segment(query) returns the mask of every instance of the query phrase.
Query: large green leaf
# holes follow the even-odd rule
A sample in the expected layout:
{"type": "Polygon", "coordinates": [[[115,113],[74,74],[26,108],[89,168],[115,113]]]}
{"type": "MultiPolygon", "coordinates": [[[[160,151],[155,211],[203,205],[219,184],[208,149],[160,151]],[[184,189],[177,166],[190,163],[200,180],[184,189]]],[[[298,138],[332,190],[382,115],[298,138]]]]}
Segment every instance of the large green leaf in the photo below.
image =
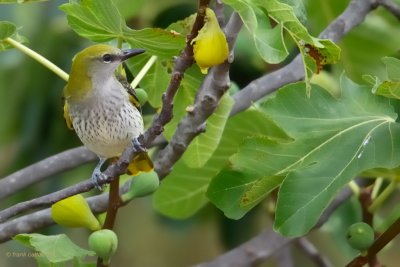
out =
{"type": "Polygon", "coordinates": [[[231,6],[240,16],[245,26],[252,36],[257,50],[261,57],[268,63],[278,63],[282,61],[287,57],[289,53],[287,50],[282,38],[282,28],[279,26],[272,28],[268,18],[258,6],[249,0],[223,0],[224,3],[231,6]]]}
{"type": "MultiPolygon", "coordinates": [[[[366,170],[377,168],[394,168],[400,164],[400,127],[395,121],[397,116],[394,112],[389,100],[371,94],[368,87],[355,84],[345,77],[341,81],[342,94],[340,99],[334,98],[319,87],[315,86],[310,98],[307,97],[305,86],[301,83],[290,85],[280,90],[275,98],[270,100],[263,106],[266,113],[293,138],[293,142],[285,143],[277,142],[265,137],[255,137],[246,139],[240,148],[237,155],[232,160],[232,165],[234,169],[245,174],[250,174],[258,181],[265,179],[279,179],[279,177],[286,176],[281,185],[279,192],[276,212],[275,229],[285,235],[292,236],[299,236],[304,234],[312,228],[325,208],[338,191],[355,176],[366,170]]],[[[262,196],[263,190],[257,194],[253,194],[253,204],[246,201],[246,205],[254,205],[262,199],[256,196],[262,196]]],[[[235,200],[236,206],[240,206],[243,201],[243,194],[235,200]]],[[[269,184],[264,191],[272,190],[269,184]]],[[[248,178],[245,183],[252,182],[248,178]]]]}
{"type": "Polygon", "coordinates": [[[105,0],[83,0],[79,2],[70,0],[70,3],[61,5],[60,9],[64,11],[67,15],[68,23],[75,32],[81,36],[96,42],[104,42],[116,39],[128,41],[134,47],[140,47],[146,49],[148,53],[163,57],[170,57],[177,54],[183,47],[185,43],[183,36],[162,29],[154,28],[150,28],[139,30],[133,30],[128,27],[113,1],[105,0]]]}
{"type": "Polygon", "coordinates": [[[127,26],[123,18],[119,12],[113,1],[109,1],[101,0],[97,1],[91,0],[83,0],[79,2],[75,1],[69,1],[71,2],[60,6],[60,9],[66,13],[69,25],[80,35],[91,40],[98,42],[102,42],[109,41],[116,38],[124,38],[124,33],[130,30],[127,26]]]}
{"type": "Polygon", "coordinates": [[[233,104],[234,103],[231,97],[227,94],[221,98],[219,105],[213,114],[207,119],[206,126],[206,131],[195,138],[191,143],[188,148],[185,152],[182,158],[188,167],[195,168],[199,168],[203,166],[213,154],[216,149],[217,148],[223,133],[225,125],[229,117],[230,112],[233,104]]]}
{"type": "Polygon", "coordinates": [[[263,174],[251,171],[247,172],[243,170],[233,170],[230,168],[226,168],[219,173],[212,181],[207,191],[207,196],[218,208],[222,210],[227,217],[233,219],[238,219],[244,216],[244,215],[261,201],[274,189],[281,184],[284,177],[276,176],[264,176],[263,174]]]}
{"type": "Polygon", "coordinates": [[[34,233],[32,234],[20,234],[12,238],[17,241],[26,246],[33,248],[35,251],[40,252],[39,255],[46,258],[49,262],[54,264],[69,261],[75,258],[82,258],[88,256],[94,256],[96,253],[81,248],[76,245],[64,234],[49,236],[34,233]]]}
{"type": "Polygon", "coordinates": [[[154,195],[154,206],[160,212],[168,216],[178,218],[187,218],[195,213],[208,202],[205,194],[209,184],[213,177],[217,175],[227,164],[229,156],[236,153],[238,147],[245,137],[265,134],[277,140],[283,140],[289,137],[267,117],[260,110],[250,109],[235,116],[229,119],[224,130],[224,132],[218,147],[212,156],[202,168],[191,168],[186,165],[183,160],[178,161],[173,170],[161,183],[159,188],[154,195]]]}
{"type": "Polygon", "coordinates": [[[285,29],[295,41],[299,48],[302,56],[305,70],[305,79],[308,93],[309,95],[310,84],[310,80],[313,74],[318,72],[327,64],[333,64],[337,63],[340,57],[340,48],[330,40],[317,38],[311,36],[306,28],[302,24],[296,15],[295,9],[291,5],[275,0],[264,1],[260,0],[255,0],[267,10],[269,16],[285,29]]]}
{"type": "MultiPolygon", "coordinates": [[[[172,62],[165,59],[161,59],[157,58],[156,62],[152,66],[143,78],[140,83],[140,87],[144,89],[148,96],[148,100],[151,106],[157,109],[162,106],[162,95],[166,90],[171,78],[171,75],[168,70],[172,68],[172,62]]],[[[135,56],[135,60],[130,60],[126,61],[126,63],[133,74],[137,75],[150,58],[150,55],[146,54],[135,56]]]]}
{"type": "Polygon", "coordinates": [[[276,0],[270,0],[266,1],[260,0],[224,0],[225,4],[229,5],[239,13],[245,26],[253,36],[254,42],[259,53],[264,60],[269,63],[278,63],[284,60],[288,55],[287,46],[283,31],[287,31],[298,47],[303,58],[303,62],[305,71],[305,79],[309,95],[310,81],[313,74],[319,72],[326,64],[334,64],[338,62],[340,55],[340,48],[330,40],[313,37],[303,25],[297,16],[304,20],[305,16],[304,6],[291,0],[280,1],[276,0]],[[268,16],[274,20],[278,25],[271,27],[268,16]]]}
{"type": "Polygon", "coordinates": [[[146,49],[147,52],[153,55],[157,55],[161,58],[170,58],[174,56],[178,56],[180,51],[184,48],[185,44],[185,36],[175,33],[171,31],[158,28],[146,28],[139,30],[131,30],[125,33],[126,41],[133,47],[140,47],[146,49]]]}

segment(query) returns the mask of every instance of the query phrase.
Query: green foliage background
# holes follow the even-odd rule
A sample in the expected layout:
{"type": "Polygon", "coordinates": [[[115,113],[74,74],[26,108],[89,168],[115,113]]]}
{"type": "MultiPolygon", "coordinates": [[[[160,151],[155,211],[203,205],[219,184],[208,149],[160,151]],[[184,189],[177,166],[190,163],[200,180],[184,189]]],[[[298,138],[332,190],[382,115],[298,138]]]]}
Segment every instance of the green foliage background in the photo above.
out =
{"type": "MultiPolygon", "coordinates": [[[[300,84],[290,86],[277,95],[276,99],[238,115],[226,121],[232,99],[226,97],[214,120],[216,127],[226,123],[224,132],[215,130],[218,140],[197,140],[174,169],[154,198],[154,206],[163,214],[179,218],[191,218],[180,221],[173,220],[154,212],[151,198],[140,199],[123,209],[116,230],[120,237],[120,246],[115,263],[134,262],[138,266],[185,266],[198,262],[208,260],[259,232],[272,222],[263,203],[241,220],[234,221],[224,218],[221,212],[209,204],[205,194],[230,217],[239,218],[261,201],[267,192],[271,191],[282,182],[284,175],[291,174],[282,187],[289,190],[299,173],[316,171],[312,168],[300,168],[293,171],[271,172],[268,177],[261,177],[247,167],[260,158],[252,159],[254,147],[281,150],[283,146],[297,145],[290,142],[291,138],[306,138],[291,128],[287,120],[279,120],[283,112],[270,107],[279,99],[302,101],[306,89],[300,84]],[[233,177],[241,177],[228,198],[222,198],[218,189],[233,177]],[[204,142],[218,143],[220,138],[220,145],[199,158],[196,152],[204,142]],[[251,202],[237,207],[235,202],[244,192],[251,202]],[[249,137],[240,145],[244,135],[249,137]],[[227,159],[232,156],[229,168],[227,159]],[[208,183],[215,177],[209,189],[208,183]],[[178,182],[182,188],[175,187],[178,182]]],[[[81,145],[75,134],[67,130],[63,120],[60,95],[65,82],[37,63],[15,50],[0,53],[0,176],[6,175],[46,157],[64,150],[81,145]]],[[[311,92],[311,100],[321,111],[316,115],[306,110],[302,115],[326,116],[330,118],[338,110],[344,111],[338,117],[357,114],[362,122],[368,120],[368,113],[379,114],[386,119],[383,132],[386,142],[388,131],[397,132],[396,116],[387,99],[367,96],[369,89],[354,84],[345,78],[339,79],[344,71],[354,82],[367,84],[362,80],[363,74],[370,74],[378,89],[379,81],[386,79],[385,65],[381,61],[381,57],[390,56],[398,57],[400,29],[397,20],[382,10],[378,10],[371,13],[362,25],[353,31],[340,42],[341,56],[339,64],[333,65],[323,77],[329,79],[330,85],[337,93],[342,79],[342,89],[354,88],[338,105],[344,106],[334,111],[324,111],[317,103],[337,100],[315,85],[311,92]],[[352,100],[362,103],[372,103],[364,113],[347,107],[353,105],[352,100]]],[[[0,20],[9,20],[22,27],[19,32],[29,40],[29,46],[68,72],[73,54],[92,43],[76,35],[68,26],[66,16],[58,7],[66,1],[47,1],[33,4],[0,6],[0,20]]],[[[165,27],[194,13],[196,9],[196,3],[182,0],[146,1],[117,0],[116,4],[131,28],[140,29],[147,27],[165,27]]],[[[254,78],[281,66],[265,64],[257,51],[266,51],[265,45],[256,41],[266,37],[254,31],[254,22],[250,18],[246,26],[251,32],[244,30],[240,35],[235,49],[236,55],[230,78],[242,88],[254,78]],[[257,45],[249,49],[253,39],[257,45]]],[[[337,250],[337,244],[343,244],[344,237],[332,242],[330,234],[344,228],[358,218],[359,207],[350,202],[339,210],[321,232],[311,235],[337,267],[342,265],[356,253],[345,246],[346,256],[337,250]],[[338,222],[339,218],[351,218],[344,222],[338,222]]],[[[302,21],[313,36],[317,36],[347,5],[348,1],[331,1],[305,1],[304,13],[296,14],[302,21]]],[[[89,176],[93,166],[88,165],[48,180],[2,202],[0,208],[7,207],[12,203],[45,194],[89,176]]],[[[172,136],[178,118],[185,113],[179,108],[191,104],[200,81],[197,67],[193,66],[186,74],[187,78],[177,96],[176,118],[166,129],[167,139],[172,136]]],[[[158,94],[165,90],[169,77],[157,75],[157,70],[141,84],[146,90],[154,90],[149,99],[151,105],[157,108],[160,104],[158,94]]],[[[20,246],[10,242],[0,247],[0,266],[12,266],[16,263],[31,263],[32,259],[25,257],[1,257],[8,252],[22,251],[20,246]]],[[[392,158],[372,161],[368,157],[351,174],[377,167],[393,168],[396,161],[392,158]]],[[[360,146],[368,137],[371,129],[365,129],[364,139],[354,141],[357,135],[349,136],[355,146],[349,153],[357,157],[361,151],[364,155],[373,155],[360,146]]],[[[261,152],[256,156],[268,158],[263,175],[270,169],[287,168],[261,152]]],[[[159,55],[162,59],[155,64],[160,73],[171,67],[168,53],[159,55]]],[[[74,230],[69,233],[74,241],[86,248],[84,230],[74,230]]],[[[317,186],[331,191],[331,196],[352,177],[335,179],[339,184],[332,188],[322,184],[317,186]]],[[[147,59],[145,54],[130,66],[134,72],[140,69],[147,59]]],[[[286,47],[289,59],[297,53],[294,44],[288,43],[286,47]]],[[[286,221],[280,219],[278,212],[275,228],[284,231],[286,221]]],[[[51,227],[43,231],[49,235],[65,231],[57,227],[51,227]]],[[[397,200],[391,198],[388,207],[380,216],[392,215],[391,204],[397,200]]],[[[375,147],[382,148],[386,143],[371,137],[375,147]]],[[[274,55],[273,60],[282,59],[284,55],[268,52],[264,57],[274,55]]],[[[326,135],[314,137],[316,145],[323,143],[326,135]]],[[[303,111],[293,110],[288,116],[293,118],[303,111]]],[[[298,233],[312,226],[304,223],[298,233]]],[[[353,127],[355,121],[349,120],[344,126],[353,127]]],[[[344,131],[341,127],[330,124],[337,131],[344,131]]],[[[298,39],[308,38],[300,31],[298,39]]],[[[294,220],[306,215],[298,213],[294,220]]],[[[233,5],[239,1],[224,1],[233,5]]],[[[392,154],[398,155],[397,145],[392,154]]],[[[314,180],[307,187],[316,186],[314,180]]],[[[121,29],[130,34],[135,34],[126,29],[121,29]]],[[[310,216],[317,219],[317,212],[310,216]]],[[[279,36],[271,30],[271,36],[279,36]]],[[[316,163],[312,157],[308,163],[316,163]]],[[[313,204],[322,204],[318,199],[313,204]]],[[[152,52],[158,54],[155,46],[152,52]]],[[[289,155],[295,158],[303,155],[289,155]]],[[[314,168],[328,168],[313,165],[314,168]]],[[[132,38],[129,43],[135,44],[132,38]]]]}

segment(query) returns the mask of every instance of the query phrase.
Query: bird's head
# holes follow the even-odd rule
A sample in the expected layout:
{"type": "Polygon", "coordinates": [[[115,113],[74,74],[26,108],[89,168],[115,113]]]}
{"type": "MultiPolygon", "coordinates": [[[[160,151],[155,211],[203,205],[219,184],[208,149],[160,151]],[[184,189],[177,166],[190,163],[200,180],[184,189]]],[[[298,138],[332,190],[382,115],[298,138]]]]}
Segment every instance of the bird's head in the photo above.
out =
{"type": "Polygon", "coordinates": [[[86,48],[80,52],[74,57],[69,78],[68,84],[66,88],[66,95],[75,93],[80,94],[86,92],[92,88],[94,81],[101,83],[101,81],[109,78],[113,75],[119,64],[128,59],[146,51],[142,49],[133,49],[121,50],[115,47],[103,44],[97,44],[86,48]]]}

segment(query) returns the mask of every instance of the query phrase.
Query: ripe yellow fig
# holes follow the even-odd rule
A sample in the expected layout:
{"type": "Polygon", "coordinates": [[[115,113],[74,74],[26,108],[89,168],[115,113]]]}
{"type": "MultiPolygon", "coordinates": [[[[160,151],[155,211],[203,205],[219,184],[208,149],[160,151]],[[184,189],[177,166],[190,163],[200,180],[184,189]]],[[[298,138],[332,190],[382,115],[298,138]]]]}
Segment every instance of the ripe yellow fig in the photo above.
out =
{"type": "Polygon", "coordinates": [[[208,68],[222,63],[227,59],[229,54],[229,50],[226,38],[218,23],[216,16],[212,9],[208,8],[207,7],[206,12],[205,24],[198,33],[197,37],[192,40],[194,56],[196,62],[200,69],[203,74],[207,74],[208,68]]]}
{"type": "Polygon", "coordinates": [[[86,200],[82,195],[78,194],[59,201],[51,206],[51,215],[53,220],[58,224],[67,227],[85,227],[93,231],[101,229],[100,223],[96,218],[90,209],[88,204],[86,200]]]}

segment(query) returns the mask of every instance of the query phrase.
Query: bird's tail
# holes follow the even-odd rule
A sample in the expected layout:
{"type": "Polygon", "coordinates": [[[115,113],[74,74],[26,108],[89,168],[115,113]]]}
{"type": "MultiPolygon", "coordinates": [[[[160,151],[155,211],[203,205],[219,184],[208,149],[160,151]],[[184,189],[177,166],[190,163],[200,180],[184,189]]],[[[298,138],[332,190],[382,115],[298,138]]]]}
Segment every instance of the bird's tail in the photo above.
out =
{"type": "Polygon", "coordinates": [[[141,172],[149,172],[153,170],[153,163],[149,156],[148,156],[147,152],[141,152],[134,157],[130,164],[129,164],[127,173],[130,175],[136,175],[141,172]]]}

